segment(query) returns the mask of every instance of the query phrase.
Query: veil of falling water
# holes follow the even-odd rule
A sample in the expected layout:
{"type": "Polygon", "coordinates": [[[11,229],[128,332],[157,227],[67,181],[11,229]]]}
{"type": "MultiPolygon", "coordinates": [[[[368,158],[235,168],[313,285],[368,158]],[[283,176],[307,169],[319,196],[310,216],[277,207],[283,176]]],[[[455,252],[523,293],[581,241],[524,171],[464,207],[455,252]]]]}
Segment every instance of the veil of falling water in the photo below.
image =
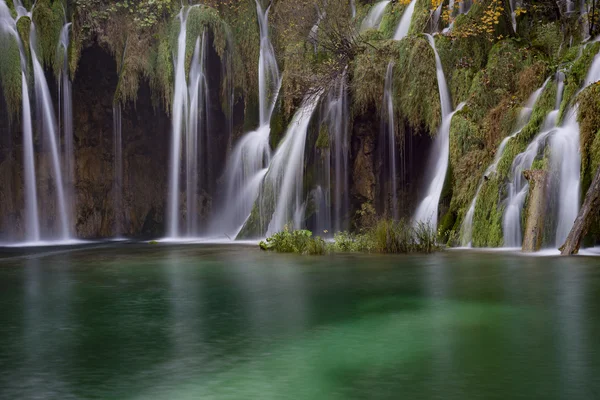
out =
{"type": "Polygon", "coordinates": [[[67,206],[67,198],[65,194],[65,182],[61,165],[60,153],[58,143],[57,126],[54,108],[43,69],[35,51],[37,47],[36,30],[32,21],[30,36],[30,48],[33,66],[36,100],[37,104],[36,109],[38,117],[42,120],[41,124],[44,135],[49,142],[51,153],[51,166],[56,185],[57,207],[57,215],[60,222],[58,233],[55,238],[61,240],[68,240],[71,236],[69,220],[69,214],[67,206]]]}
{"type": "Polygon", "coordinates": [[[61,30],[57,50],[57,55],[62,62],[58,84],[59,86],[59,107],[61,107],[59,114],[60,121],[59,126],[62,127],[63,135],[63,160],[65,180],[65,189],[67,200],[67,208],[69,215],[73,215],[75,208],[74,186],[75,182],[75,164],[74,155],[72,97],[72,87],[69,75],[68,50],[70,37],[69,35],[72,24],[66,21],[61,30]]]}
{"type": "Polygon", "coordinates": [[[187,37],[187,19],[192,7],[183,7],[178,16],[180,23],[180,30],[177,43],[177,54],[174,62],[175,82],[173,101],[172,130],[171,162],[169,177],[168,213],[167,218],[167,235],[171,238],[198,236],[200,234],[198,210],[198,190],[202,170],[206,167],[206,163],[200,158],[208,142],[207,136],[208,116],[206,111],[208,107],[208,90],[205,70],[206,44],[206,30],[194,41],[195,45],[190,66],[189,83],[186,79],[185,61],[187,37]],[[182,155],[185,162],[185,218],[181,214],[181,175],[182,155]],[[185,227],[180,225],[185,220],[185,227]]]}
{"type": "Polygon", "coordinates": [[[38,204],[33,136],[31,110],[27,77],[27,67],[28,61],[19,35],[17,31],[16,24],[17,19],[13,18],[4,0],[0,0],[0,35],[3,35],[5,40],[14,40],[19,48],[21,63],[22,112],[23,142],[24,159],[25,201],[25,234],[24,239],[28,242],[37,242],[41,239],[38,209],[38,204]]]}
{"type": "Polygon", "coordinates": [[[434,142],[432,154],[430,156],[430,163],[426,175],[429,179],[429,183],[425,197],[420,203],[415,213],[414,222],[424,224],[434,231],[437,229],[438,209],[440,199],[448,167],[449,159],[449,142],[450,126],[453,114],[462,108],[463,104],[459,105],[453,113],[451,100],[440,58],[437,52],[434,39],[430,34],[426,36],[435,54],[436,70],[440,100],[442,119],[439,129],[434,142]]]}
{"type": "Polygon", "coordinates": [[[414,12],[416,3],[416,0],[412,0],[407,7],[402,16],[394,34],[393,40],[400,40],[408,35],[409,30],[414,12]]]}
{"type": "Polygon", "coordinates": [[[317,163],[318,185],[313,192],[313,196],[316,208],[316,230],[321,234],[327,231],[332,233],[347,230],[347,216],[349,205],[349,198],[348,194],[349,188],[348,176],[349,156],[349,142],[348,138],[349,121],[347,76],[345,72],[331,89],[323,103],[323,116],[321,120],[321,127],[327,127],[328,141],[329,145],[324,147],[317,146],[317,163]]]}
{"type": "Polygon", "coordinates": [[[472,247],[473,221],[476,203],[481,190],[485,181],[491,174],[495,173],[499,162],[509,141],[520,133],[529,121],[533,108],[550,79],[549,77],[540,88],[533,92],[521,110],[517,123],[517,129],[510,135],[502,140],[496,153],[493,162],[489,165],[480,181],[475,194],[461,226],[461,244],[468,247],[472,247]]]}
{"type": "Polygon", "coordinates": [[[246,133],[237,143],[228,159],[225,174],[225,182],[226,188],[222,207],[216,214],[211,224],[210,232],[216,235],[226,234],[231,237],[236,236],[251,212],[259,191],[261,183],[267,171],[267,166],[271,159],[271,151],[269,146],[270,122],[281,84],[281,79],[278,68],[273,47],[270,41],[268,19],[270,7],[264,8],[260,0],[256,0],[257,12],[260,35],[260,47],[258,77],[259,81],[259,127],[254,131],[246,133]]]}
{"type": "MultiPolygon", "coordinates": [[[[51,170],[56,196],[56,205],[53,219],[55,223],[48,239],[57,240],[67,240],[72,236],[67,194],[72,192],[68,189],[72,184],[72,179],[65,179],[59,141],[59,127],[44,72],[36,53],[37,45],[37,37],[35,25],[32,18],[32,10],[28,11],[19,0],[14,1],[17,16],[13,18],[4,0],[0,4],[0,34],[7,35],[16,41],[20,51],[21,63],[22,109],[25,191],[25,240],[29,242],[36,242],[42,239],[38,206],[37,185],[31,109],[28,82],[28,69],[29,61],[24,50],[24,46],[16,28],[17,21],[21,18],[26,17],[30,20],[29,47],[31,55],[31,64],[33,69],[35,102],[38,125],[41,129],[39,133],[49,145],[50,151],[51,170]]],[[[62,156],[67,159],[64,164],[72,168],[72,118],[71,107],[70,84],[63,88],[63,116],[65,131],[65,152],[62,156]]],[[[68,43],[68,33],[69,25],[65,24],[61,33],[59,49],[68,43]]]]}
{"type": "Polygon", "coordinates": [[[381,122],[380,137],[380,143],[386,145],[381,147],[385,147],[386,151],[381,151],[380,154],[384,167],[385,180],[389,183],[388,195],[386,197],[386,205],[385,209],[391,210],[391,217],[397,220],[399,215],[398,211],[398,199],[397,176],[398,166],[396,154],[396,129],[395,114],[393,100],[393,75],[394,63],[390,62],[387,67],[382,108],[383,112],[383,117],[381,122]]]}

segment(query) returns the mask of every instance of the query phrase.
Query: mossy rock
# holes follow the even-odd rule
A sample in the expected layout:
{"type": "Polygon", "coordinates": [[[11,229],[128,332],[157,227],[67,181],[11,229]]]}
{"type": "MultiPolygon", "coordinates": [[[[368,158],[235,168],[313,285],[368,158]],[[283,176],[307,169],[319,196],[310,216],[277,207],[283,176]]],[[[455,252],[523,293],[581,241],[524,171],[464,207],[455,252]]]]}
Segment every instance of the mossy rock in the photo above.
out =
{"type": "Polygon", "coordinates": [[[474,247],[501,247],[503,244],[502,219],[504,208],[500,203],[501,195],[501,191],[498,179],[494,177],[486,182],[484,184],[478,198],[475,208],[473,223],[473,235],[472,242],[474,247]]]}
{"type": "Polygon", "coordinates": [[[578,120],[580,129],[581,167],[581,174],[582,178],[581,185],[582,195],[585,196],[597,169],[600,164],[600,156],[598,152],[600,145],[600,139],[598,139],[598,134],[600,130],[600,81],[588,87],[578,95],[576,101],[578,104],[578,120]]]}
{"type": "Polygon", "coordinates": [[[8,117],[11,119],[19,116],[21,108],[22,92],[22,81],[21,58],[19,49],[16,41],[12,36],[0,34],[0,52],[2,55],[0,58],[0,88],[4,97],[8,110],[8,117]]]}

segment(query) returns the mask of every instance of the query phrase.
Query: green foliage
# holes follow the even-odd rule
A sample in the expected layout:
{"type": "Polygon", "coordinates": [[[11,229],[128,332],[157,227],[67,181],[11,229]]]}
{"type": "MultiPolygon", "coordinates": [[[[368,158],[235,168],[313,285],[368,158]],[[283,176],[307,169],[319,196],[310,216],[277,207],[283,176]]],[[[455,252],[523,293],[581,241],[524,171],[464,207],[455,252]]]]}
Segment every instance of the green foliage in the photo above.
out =
{"type": "Polygon", "coordinates": [[[415,226],[404,220],[397,221],[389,220],[381,220],[373,226],[357,234],[353,234],[346,232],[342,232],[334,234],[334,242],[332,246],[332,251],[343,252],[372,252],[397,254],[402,253],[430,253],[441,249],[436,240],[436,233],[424,224],[419,224],[415,226]]]}
{"type": "Polygon", "coordinates": [[[334,237],[334,241],[331,247],[332,251],[345,253],[350,252],[362,252],[369,253],[375,251],[375,244],[371,235],[364,233],[355,234],[344,231],[335,233],[334,237]]]}
{"type": "Polygon", "coordinates": [[[561,31],[561,27],[558,21],[554,21],[554,22],[534,24],[532,34],[532,45],[540,50],[550,59],[557,57],[563,40],[563,36],[561,31]]]}
{"type": "Polygon", "coordinates": [[[273,251],[283,253],[294,253],[310,255],[322,255],[327,253],[327,246],[324,240],[320,237],[313,237],[312,232],[308,230],[290,230],[286,225],[283,231],[274,234],[259,243],[259,247],[263,250],[268,251],[273,251]]]}

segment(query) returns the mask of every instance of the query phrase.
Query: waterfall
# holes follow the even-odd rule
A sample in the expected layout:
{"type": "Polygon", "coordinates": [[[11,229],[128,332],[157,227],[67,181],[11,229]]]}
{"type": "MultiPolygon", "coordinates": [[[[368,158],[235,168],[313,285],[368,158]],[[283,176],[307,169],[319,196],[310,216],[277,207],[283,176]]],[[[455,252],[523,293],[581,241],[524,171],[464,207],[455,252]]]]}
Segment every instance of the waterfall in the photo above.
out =
{"type": "Polygon", "coordinates": [[[122,199],[123,191],[123,176],[122,153],[122,118],[121,105],[118,101],[113,104],[113,152],[114,156],[113,185],[114,205],[113,203],[115,221],[114,222],[114,236],[119,238],[123,231],[123,203],[122,199]]]}
{"type": "Polygon", "coordinates": [[[72,94],[71,82],[69,78],[68,47],[69,49],[69,31],[71,27],[71,23],[65,22],[61,30],[59,38],[59,43],[57,47],[57,56],[62,59],[62,64],[58,83],[59,89],[59,107],[63,107],[59,112],[59,116],[63,132],[63,155],[65,175],[65,190],[67,198],[67,208],[69,215],[73,215],[75,208],[75,201],[73,189],[75,182],[75,173],[73,131],[72,94]]]}
{"type": "Polygon", "coordinates": [[[477,200],[486,178],[496,171],[499,162],[509,141],[520,133],[529,121],[534,107],[550,78],[548,78],[541,87],[532,93],[521,110],[517,123],[517,129],[507,137],[502,140],[496,153],[493,162],[488,167],[479,183],[474,197],[466,214],[461,227],[461,242],[463,246],[471,247],[473,219],[477,200]]]}
{"type": "Polygon", "coordinates": [[[35,166],[35,160],[31,110],[27,77],[27,67],[28,61],[19,35],[16,28],[16,20],[12,18],[10,11],[3,0],[0,4],[0,34],[5,34],[14,39],[19,47],[21,62],[22,110],[23,144],[25,203],[25,240],[29,242],[37,242],[41,239],[39,218],[35,166]]]}
{"type": "Polygon", "coordinates": [[[263,10],[259,0],[256,0],[258,18],[260,33],[259,75],[259,104],[260,126],[269,125],[271,116],[276,102],[281,82],[279,71],[277,64],[273,47],[270,40],[269,33],[268,17],[270,6],[263,10]]]}
{"type": "Polygon", "coordinates": [[[175,60],[175,84],[173,100],[172,134],[168,225],[167,233],[170,238],[197,236],[199,232],[198,221],[198,190],[201,179],[199,174],[206,166],[206,160],[199,160],[202,148],[207,148],[208,117],[207,112],[208,91],[205,70],[206,42],[206,30],[196,39],[189,72],[189,84],[186,80],[186,67],[187,17],[191,8],[183,8],[179,14],[180,24],[180,30],[178,38],[177,56],[175,60]],[[185,197],[186,201],[185,214],[186,225],[184,230],[180,226],[180,174],[183,154],[185,161],[185,197]]]}
{"type": "Polygon", "coordinates": [[[436,64],[436,71],[440,100],[442,119],[441,124],[436,136],[431,156],[429,169],[430,181],[425,197],[418,206],[414,218],[414,222],[426,224],[434,231],[437,229],[438,207],[449,163],[449,142],[450,126],[452,117],[455,112],[461,109],[464,104],[459,105],[453,113],[450,96],[440,58],[437,52],[434,39],[431,35],[426,34],[428,41],[434,52],[436,64]]]}
{"type": "MultiPolygon", "coordinates": [[[[326,168],[329,172],[333,169],[333,184],[330,177],[329,180],[330,184],[327,186],[330,192],[333,185],[333,208],[332,223],[325,228],[330,231],[333,227],[333,232],[338,232],[347,229],[347,220],[346,215],[349,208],[349,112],[347,78],[347,72],[344,73],[330,90],[325,104],[326,108],[324,121],[322,123],[327,124],[330,144],[329,150],[330,158],[330,163],[326,168]]],[[[324,197],[331,199],[329,192],[324,197]]]]}
{"type": "Polygon", "coordinates": [[[68,240],[71,236],[70,231],[69,218],[63,173],[61,165],[57,134],[57,126],[52,101],[43,69],[37,57],[35,50],[37,47],[36,30],[32,21],[30,33],[30,47],[34,76],[34,84],[37,103],[36,114],[41,119],[43,132],[49,143],[51,152],[52,168],[56,186],[57,204],[57,211],[60,224],[59,234],[58,238],[62,240],[68,240]]]}
{"type": "Polygon", "coordinates": [[[527,147],[525,151],[517,155],[513,161],[511,168],[510,182],[507,187],[508,196],[506,202],[506,206],[503,217],[503,235],[505,247],[520,247],[522,244],[522,234],[521,217],[526,198],[529,188],[528,182],[524,179],[523,172],[530,169],[548,137],[556,128],[558,114],[564,88],[564,75],[560,71],[557,75],[557,95],[555,103],[555,109],[550,112],[546,117],[541,131],[527,147]]]}
{"type": "Polygon", "coordinates": [[[271,158],[271,152],[269,142],[271,116],[275,105],[281,84],[281,80],[273,48],[269,37],[268,18],[269,8],[263,9],[259,0],[256,1],[260,33],[259,73],[259,112],[260,116],[259,127],[254,131],[248,132],[238,141],[228,159],[225,174],[225,194],[222,207],[215,215],[211,224],[210,231],[217,235],[228,234],[235,237],[248,217],[257,198],[261,181],[266,173],[266,168],[271,158]]]}
{"type": "MultiPolygon", "coordinates": [[[[581,159],[579,133],[579,126],[577,120],[577,105],[568,110],[563,124],[553,134],[550,141],[551,150],[550,165],[552,175],[558,177],[558,210],[555,243],[556,247],[560,247],[565,241],[579,212],[580,194],[580,175],[581,159]]],[[[600,53],[598,53],[593,60],[580,92],[590,85],[600,80],[600,53]]]]}
{"type": "Polygon", "coordinates": [[[396,129],[393,99],[393,74],[394,62],[389,62],[387,69],[385,81],[383,102],[382,106],[383,114],[381,125],[380,140],[381,146],[385,145],[387,152],[382,152],[381,157],[384,166],[383,170],[388,173],[386,177],[390,184],[389,191],[389,196],[386,196],[386,210],[388,205],[391,210],[391,218],[398,219],[397,169],[398,169],[396,157],[396,142],[395,137],[396,133],[396,129]]]}
{"type": "Polygon", "coordinates": [[[387,6],[390,2],[390,0],[384,0],[386,1],[381,1],[372,6],[367,15],[362,22],[360,30],[362,32],[371,29],[379,29],[385,10],[387,6]]]}
{"type": "Polygon", "coordinates": [[[204,114],[208,97],[205,70],[206,38],[206,33],[204,32],[201,40],[197,38],[192,59],[189,76],[190,83],[188,88],[189,98],[189,110],[186,143],[186,214],[187,230],[188,236],[198,235],[198,201],[199,165],[204,164],[198,160],[202,155],[198,148],[209,149],[206,137],[202,137],[202,132],[208,132],[208,129],[203,129],[202,122],[207,123],[208,119],[201,119],[203,112],[204,114]]]}
{"type": "Polygon", "coordinates": [[[262,192],[272,194],[275,207],[271,220],[268,226],[267,234],[270,235],[283,229],[286,224],[293,222],[293,227],[298,228],[302,225],[303,215],[303,200],[304,152],[309,122],[320,99],[320,95],[309,95],[303,102],[301,106],[294,116],[281,143],[273,157],[263,184],[262,192]]]}
{"type": "Polygon", "coordinates": [[[174,95],[173,94],[172,131],[171,162],[170,169],[169,212],[167,220],[168,225],[167,232],[168,236],[173,237],[179,237],[179,185],[180,159],[183,123],[183,119],[187,108],[187,89],[185,79],[185,56],[187,33],[186,26],[187,14],[189,10],[182,9],[179,15],[180,21],[180,30],[177,43],[177,55],[174,68],[175,72],[174,95]]]}
{"type": "Polygon", "coordinates": [[[355,0],[350,0],[351,11],[351,15],[353,19],[356,15],[356,11],[355,0]]]}
{"type": "Polygon", "coordinates": [[[401,18],[398,26],[395,32],[393,39],[396,40],[400,40],[408,35],[409,30],[414,12],[416,3],[416,0],[411,0],[411,1],[405,10],[401,18]]]}

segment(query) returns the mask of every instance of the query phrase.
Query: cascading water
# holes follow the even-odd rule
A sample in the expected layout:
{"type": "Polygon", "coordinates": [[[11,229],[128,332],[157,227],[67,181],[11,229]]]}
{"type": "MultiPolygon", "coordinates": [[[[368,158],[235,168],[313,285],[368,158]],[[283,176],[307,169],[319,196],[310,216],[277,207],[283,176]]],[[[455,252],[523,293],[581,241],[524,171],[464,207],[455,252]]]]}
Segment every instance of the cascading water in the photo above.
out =
{"type": "Polygon", "coordinates": [[[334,185],[333,200],[333,228],[336,233],[347,229],[347,220],[346,215],[349,208],[349,116],[348,94],[347,81],[347,74],[345,72],[334,88],[334,93],[330,93],[328,108],[329,112],[329,132],[332,139],[331,144],[333,152],[334,185]]]}
{"type": "Polygon", "coordinates": [[[32,21],[30,32],[30,48],[33,67],[35,92],[37,103],[36,113],[41,119],[41,124],[43,132],[49,143],[51,152],[52,169],[56,185],[57,205],[57,215],[60,222],[59,233],[57,238],[61,240],[68,240],[71,236],[67,203],[63,173],[61,166],[59,147],[57,141],[57,126],[52,101],[43,69],[37,57],[35,50],[37,47],[36,30],[32,21]]]}
{"type": "Polygon", "coordinates": [[[25,238],[26,242],[37,242],[41,239],[38,209],[38,203],[36,183],[34,147],[31,110],[27,77],[27,65],[28,63],[20,37],[16,28],[16,23],[17,19],[13,19],[9,9],[4,1],[0,1],[0,34],[5,35],[15,40],[19,49],[21,62],[22,110],[23,142],[24,159],[25,201],[25,219],[26,223],[25,238]]]}
{"type": "Polygon", "coordinates": [[[266,173],[266,168],[271,158],[271,152],[269,142],[271,116],[275,105],[281,84],[281,80],[273,48],[269,38],[268,15],[270,6],[264,10],[259,0],[256,1],[260,35],[259,74],[259,126],[257,130],[246,133],[237,143],[228,159],[225,175],[226,188],[223,207],[216,215],[212,222],[210,231],[217,235],[225,234],[231,237],[235,237],[248,217],[257,198],[261,181],[266,173]]]}
{"type": "Polygon", "coordinates": [[[114,202],[113,206],[115,219],[113,228],[115,237],[119,237],[123,232],[123,202],[122,198],[123,192],[123,176],[122,153],[122,114],[121,105],[118,101],[113,104],[113,145],[114,163],[113,188],[114,202]]]}
{"type": "Polygon", "coordinates": [[[400,40],[408,35],[409,30],[413,15],[415,10],[416,0],[412,0],[407,7],[402,16],[393,38],[395,40],[400,40]]]}
{"type": "Polygon", "coordinates": [[[303,191],[304,153],[308,126],[314,111],[320,100],[320,95],[311,95],[303,101],[302,105],[293,118],[281,143],[274,155],[264,180],[261,196],[273,195],[272,199],[259,199],[259,202],[272,201],[275,206],[271,220],[268,226],[267,236],[283,229],[286,224],[293,222],[293,228],[301,227],[303,216],[303,191]]]}
{"type": "Polygon", "coordinates": [[[428,41],[434,52],[436,64],[436,71],[440,100],[442,119],[441,124],[436,136],[430,160],[431,164],[428,174],[430,181],[425,197],[418,206],[414,218],[415,222],[427,225],[430,229],[435,231],[437,229],[438,207],[449,163],[449,142],[450,126],[453,114],[461,109],[464,104],[459,105],[453,113],[450,96],[440,58],[437,51],[433,36],[426,34],[428,41]]]}
{"type": "Polygon", "coordinates": [[[189,85],[186,81],[185,59],[187,36],[187,18],[191,8],[183,7],[178,17],[180,21],[180,29],[178,40],[177,56],[175,60],[175,85],[173,101],[172,144],[170,176],[168,227],[167,233],[170,238],[176,238],[182,236],[191,237],[199,235],[197,202],[198,198],[199,171],[207,164],[199,162],[200,149],[206,147],[207,140],[204,134],[207,130],[207,108],[208,92],[205,73],[206,37],[206,31],[201,37],[196,38],[194,51],[191,62],[189,76],[189,85]],[[184,230],[180,226],[180,178],[182,147],[185,142],[185,191],[186,199],[185,217],[186,225],[184,230]]]}
{"type": "Polygon", "coordinates": [[[175,72],[175,81],[173,103],[172,128],[172,138],[169,192],[169,211],[167,221],[167,235],[173,238],[179,236],[179,186],[180,159],[183,124],[187,108],[187,88],[185,80],[185,55],[187,35],[186,22],[189,9],[183,8],[178,16],[180,20],[180,30],[177,43],[177,55],[174,68],[175,72]]]}
{"type": "Polygon", "coordinates": [[[533,92],[521,110],[517,125],[517,129],[510,135],[502,140],[496,153],[493,162],[489,165],[480,181],[474,197],[466,214],[463,222],[461,226],[461,242],[463,246],[471,247],[473,220],[476,203],[484,182],[492,173],[495,173],[499,162],[509,141],[518,135],[527,124],[531,116],[534,107],[550,78],[548,78],[540,88],[533,92]]]}
{"type": "Polygon", "coordinates": [[[388,5],[391,1],[389,0],[384,0],[386,1],[381,1],[372,6],[367,15],[364,19],[361,24],[361,32],[371,29],[379,29],[385,10],[388,5]]]}
{"type": "MultiPolygon", "coordinates": [[[[550,140],[551,152],[550,161],[551,175],[558,177],[558,209],[555,244],[558,248],[564,243],[579,212],[580,192],[580,175],[581,159],[579,133],[579,126],[577,120],[577,106],[573,106],[567,113],[564,123],[555,131],[550,140]]],[[[590,85],[600,80],[600,53],[598,53],[592,63],[580,92],[590,85]]]]}
{"type": "Polygon", "coordinates": [[[65,190],[67,198],[67,208],[70,216],[73,213],[75,200],[73,190],[75,182],[75,172],[74,153],[73,130],[72,95],[72,86],[69,77],[68,49],[69,47],[69,32],[71,27],[71,23],[65,22],[61,30],[57,50],[57,55],[62,61],[62,65],[60,69],[59,86],[59,104],[62,108],[59,112],[60,123],[63,133],[63,154],[65,177],[65,190]]]}
{"type": "Polygon", "coordinates": [[[511,169],[511,179],[507,187],[508,196],[506,202],[506,206],[503,217],[503,235],[505,247],[520,247],[522,243],[522,236],[521,217],[523,208],[529,188],[528,182],[524,179],[523,172],[531,168],[532,164],[542,148],[548,136],[555,130],[559,108],[561,103],[564,86],[564,75],[558,72],[557,77],[558,84],[555,105],[555,109],[547,115],[543,124],[541,133],[538,134],[528,146],[525,151],[517,155],[513,161],[511,169]]]}
{"type": "Polygon", "coordinates": [[[385,144],[386,151],[382,151],[381,157],[387,177],[385,177],[389,182],[389,194],[386,198],[386,209],[391,209],[391,218],[398,219],[398,204],[397,173],[396,144],[396,129],[393,99],[393,74],[394,62],[388,64],[385,81],[384,94],[382,107],[383,113],[380,135],[381,135],[380,143],[385,144]]]}

